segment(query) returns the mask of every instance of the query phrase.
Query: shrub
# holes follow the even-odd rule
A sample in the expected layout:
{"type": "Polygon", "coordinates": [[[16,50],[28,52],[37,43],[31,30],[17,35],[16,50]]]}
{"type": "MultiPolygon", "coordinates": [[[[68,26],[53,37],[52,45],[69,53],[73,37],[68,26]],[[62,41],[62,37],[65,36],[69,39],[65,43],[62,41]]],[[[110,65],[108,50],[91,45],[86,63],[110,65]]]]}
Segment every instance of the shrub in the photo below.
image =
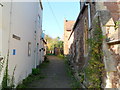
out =
{"type": "Polygon", "coordinates": [[[32,70],[32,74],[35,75],[41,74],[40,73],[40,69],[38,68],[33,68],[32,70]]]}

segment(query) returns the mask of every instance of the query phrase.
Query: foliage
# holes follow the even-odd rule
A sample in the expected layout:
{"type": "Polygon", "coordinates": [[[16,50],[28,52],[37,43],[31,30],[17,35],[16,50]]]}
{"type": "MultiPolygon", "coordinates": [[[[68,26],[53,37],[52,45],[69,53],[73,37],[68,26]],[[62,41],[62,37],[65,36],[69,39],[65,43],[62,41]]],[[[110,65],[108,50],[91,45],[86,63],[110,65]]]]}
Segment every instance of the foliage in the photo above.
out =
{"type": "Polygon", "coordinates": [[[120,23],[120,21],[116,21],[115,25],[115,29],[117,29],[119,27],[120,23]]]}
{"type": "Polygon", "coordinates": [[[19,88],[28,88],[28,84],[36,80],[42,79],[46,77],[38,75],[36,75],[30,74],[32,75],[30,75],[22,81],[23,82],[16,87],[19,88]]]}
{"type": "Polygon", "coordinates": [[[44,61],[46,62],[50,62],[49,61],[47,57],[47,55],[44,56],[44,61]]]}
{"type": "Polygon", "coordinates": [[[40,64],[38,68],[36,68],[32,69],[32,74],[31,74],[26,78],[21,82],[23,83],[21,83],[16,87],[19,88],[28,88],[29,83],[33,82],[33,81],[45,78],[45,76],[42,76],[41,73],[41,69],[45,67],[48,63],[48,60],[47,62],[45,61],[41,64],[40,64]]]}
{"type": "Polygon", "coordinates": [[[63,58],[64,60],[64,55],[60,54],[58,56],[59,58],[63,58]]]}
{"type": "Polygon", "coordinates": [[[32,71],[32,75],[36,75],[40,74],[40,69],[38,68],[33,68],[32,71]]]}
{"type": "Polygon", "coordinates": [[[74,75],[74,72],[70,66],[69,67],[68,57],[64,57],[66,68],[67,74],[71,79],[72,83],[71,84],[72,89],[74,90],[75,88],[75,90],[81,88],[80,83],[81,82],[77,80],[74,75]]]}
{"type": "Polygon", "coordinates": [[[16,69],[16,67],[15,65],[13,72],[11,80],[10,77],[8,74],[8,59],[7,59],[5,72],[2,83],[2,90],[6,89],[7,88],[11,89],[15,87],[14,82],[14,73],[16,69]],[[11,83],[10,84],[10,85],[7,84],[11,83]]]}
{"type": "Polygon", "coordinates": [[[89,47],[90,45],[89,58],[91,59],[89,59],[87,67],[84,69],[85,73],[85,78],[88,83],[88,86],[86,87],[91,88],[100,88],[101,86],[101,82],[102,72],[104,69],[103,70],[104,64],[102,62],[102,54],[103,56],[102,49],[102,43],[104,36],[103,38],[102,33],[99,23],[98,24],[97,19],[94,23],[95,27],[93,31],[93,37],[91,37],[88,41],[89,47]]]}
{"type": "Polygon", "coordinates": [[[48,50],[54,50],[54,47],[63,48],[63,41],[60,40],[60,37],[53,38],[47,35],[46,36],[45,38],[47,41],[48,50]]]}
{"type": "Polygon", "coordinates": [[[2,83],[2,90],[5,90],[3,89],[8,88],[8,78],[9,80],[8,71],[8,59],[7,59],[5,72],[4,75],[2,83]]]}
{"type": "Polygon", "coordinates": [[[53,55],[53,56],[55,55],[51,53],[47,53],[47,55],[53,55]]]}
{"type": "Polygon", "coordinates": [[[14,76],[16,68],[16,67],[15,65],[13,72],[11,81],[10,86],[12,88],[14,88],[15,87],[14,82],[14,76]]]}
{"type": "Polygon", "coordinates": [[[6,89],[6,88],[11,89],[15,87],[15,85],[14,85],[14,74],[16,69],[16,66],[14,67],[14,69],[13,69],[13,74],[12,74],[12,77],[10,78],[9,74],[8,74],[8,58],[9,58],[9,51],[8,50],[7,59],[6,59],[6,63],[5,63],[5,59],[4,62],[2,63],[2,69],[4,64],[6,67],[5,68],[4,76],[2,81],[2,90],[6,89]],[[4,63],[5,63],[5,64],[4,63]],[[6,65],[5,64],[6,64],[6,65]]]}

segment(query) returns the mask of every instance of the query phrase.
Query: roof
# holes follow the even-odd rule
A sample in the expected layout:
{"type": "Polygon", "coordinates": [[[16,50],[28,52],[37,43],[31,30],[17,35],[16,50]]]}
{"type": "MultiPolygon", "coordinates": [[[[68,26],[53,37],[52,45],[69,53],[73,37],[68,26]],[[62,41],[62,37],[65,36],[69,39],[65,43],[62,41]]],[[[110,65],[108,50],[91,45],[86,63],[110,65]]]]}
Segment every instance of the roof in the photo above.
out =
{"type": "Polygon", "coordinates": [[[73,27],[73,31],[75,29],[80,19],[79,19],[81,14],[84,12],[85,7],[85,3],[84,2],[82,9],[81,9],[76,21],[75,22],[74,26],[73,27]]]}
{"type": "Polygon", "coordinates": [[[65,26],[65,30],[72,30],[72,29],[74,25],[75,21],[71,20],[65,20],[65,24],[64,22],[65,26]]]}
{"type": "Polygon", "coordinates": [[[42,1],[40,0],[40,5],[42,10],[43,10],[42,1]]]}

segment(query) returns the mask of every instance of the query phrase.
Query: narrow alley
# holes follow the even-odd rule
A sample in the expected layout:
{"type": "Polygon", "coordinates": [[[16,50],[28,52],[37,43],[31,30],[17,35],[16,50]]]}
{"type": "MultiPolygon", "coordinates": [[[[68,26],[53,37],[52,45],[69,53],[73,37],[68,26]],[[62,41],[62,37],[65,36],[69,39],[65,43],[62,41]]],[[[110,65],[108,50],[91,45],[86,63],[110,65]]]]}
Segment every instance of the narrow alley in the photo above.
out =
{"type": "Polygon", "coordinates": [[[96,90],[100,90],[106,88],[115,88],[115,90],[120,90],[120,0],[0,0],[0,90],[12,89],[25,88],[30,88],[44,89],[42,88],[53,89],[64,88],[81,90],[81,88],[88,89],[93,88],[96,90]]]}
{"type": "Polygon", "coordinates": [[[41,75],[45,77],[45,78],[35,81],[29,84],[28,87],[33,88],[71,88],[70,84],[71,86],[71,80],[69,76],[68,78],[67,72],[65,68],[65,64],[63,59],[59,58],[56,56],[48,56],[48,58],[50,61],[48,65],[46,67],[42,68],[41,73],[41,75]]]}

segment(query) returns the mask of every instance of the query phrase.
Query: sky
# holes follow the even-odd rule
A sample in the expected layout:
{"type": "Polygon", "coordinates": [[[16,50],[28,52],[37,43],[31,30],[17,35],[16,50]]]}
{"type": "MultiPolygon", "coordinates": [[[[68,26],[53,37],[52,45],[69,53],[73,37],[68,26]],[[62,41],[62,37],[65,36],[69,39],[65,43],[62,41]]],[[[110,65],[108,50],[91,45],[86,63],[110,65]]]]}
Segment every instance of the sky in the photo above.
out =
{"type": "Polygon", "coordinates": [[[58,37],[63,38],[64,30],[64,21],[65,19],[70,20],[76,20],[78,16],[80,9],[80,7],[79,2],[43,2],[43,22],[42,29],[45,30],[45,34],[46,34],[52,37],[53,38],[58,37]]]}

